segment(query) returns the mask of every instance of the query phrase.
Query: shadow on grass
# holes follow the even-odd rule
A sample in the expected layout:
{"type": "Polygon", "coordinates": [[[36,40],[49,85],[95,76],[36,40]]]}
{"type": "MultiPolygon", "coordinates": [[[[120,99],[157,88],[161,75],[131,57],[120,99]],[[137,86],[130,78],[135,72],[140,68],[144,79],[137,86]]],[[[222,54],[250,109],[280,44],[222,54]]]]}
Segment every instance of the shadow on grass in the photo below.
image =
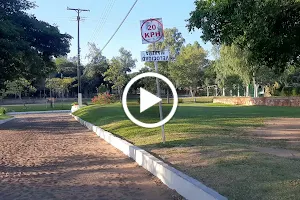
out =
{"type": "MultiPolygon", "coordinates": [[[[286,140],[267,140],[245,134],[250,128],[262,126],[265,119],[287,117],[296,118],[300,117],[300,110],[290,107],[241,106],[230,106],[210,104],[180,104],[174,117],[165,127],[167,141],[165,145],[161,143],[160,128],[152,129],[146,129],[136,126],[127,119],[120,104],[103,107],[96,106],[92,108],[87,108],[75,114],[80,117],[126,139],[166,161],[195,178],[205,183],[230,199],[297,199],[300,195],[300,160],[283,158],[267,155],[252,151],[250,145],[282,148],[286,147],[286,140]]],[[[148,121],[158,120],[157,111],[157,107],[153,107],[143,116],[139,118],[148,121]]],[[[138,106],[132,104],[130,110],[134,113],[138,113],[138,106]]],[[[171,105],[164,105],[164,110],[170,110],[171,105]]]]}
{"type": "Polygon", "coordinates": [[[168,163],[178,169],[197,179],[230,199],[296,199],[300,194],[300,159],[288,159],[259,153],[252,150],[242,141],[239,142],[230,140],[224,140],[224,138],[215,138],[213,139],[207,139],[199,140],[191,139],[172,141],[167,141],[166,144],[158,143],[150,145],[142,145],[140,146],[168,163]],[[214,142],[214,139],[221,140],[222,142],[218,141],[214,142]]]}

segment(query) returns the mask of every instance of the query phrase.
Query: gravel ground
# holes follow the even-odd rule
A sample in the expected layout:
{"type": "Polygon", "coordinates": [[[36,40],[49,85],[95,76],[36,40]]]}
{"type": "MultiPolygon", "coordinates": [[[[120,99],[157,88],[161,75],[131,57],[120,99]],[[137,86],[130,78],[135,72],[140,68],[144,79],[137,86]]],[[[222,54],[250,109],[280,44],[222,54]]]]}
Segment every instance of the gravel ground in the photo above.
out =
{"type": "Polygon", "coordinates": [[[56,199],[127,199],[180,199],[179,195],[165,186],[160,181],[123,154],[102,140],[82,126],[67,114],[34,114],[30,115],[19,115],[13,120],[4,124],[0,125],[0,200],[21,199],[39,200],[56,199]]]}

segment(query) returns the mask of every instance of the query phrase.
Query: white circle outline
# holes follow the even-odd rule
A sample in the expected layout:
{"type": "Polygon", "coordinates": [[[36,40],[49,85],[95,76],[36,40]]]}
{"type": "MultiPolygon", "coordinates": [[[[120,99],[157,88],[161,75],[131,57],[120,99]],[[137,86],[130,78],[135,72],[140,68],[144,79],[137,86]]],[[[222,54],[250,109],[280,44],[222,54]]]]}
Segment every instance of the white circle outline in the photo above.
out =
{"type": "Polygon", "coordinates": [[[125,113],[130,120],[137,125],[146,128],[155,128],[161,126],[162,126],[168,122],[174,115],[177,109],[178,105],[178,95],[176,89],[170,80],[164,76],[160,74],[152,72],[148,72],[139,75],[130,80],[129,82],[126,86],[123,93],[122,100],[122,105],[125,113]],[[168,116],[161,121],[160,121],[156,123],[150,123],[152,124],[142,122],[136,119],[130,112],[127,105],[127,95],[131,86],[137,81],[141,79],[146,77],[155,77],[164,81],[170,87],[173,94],[173,106],[171,111],[168,116]]]}

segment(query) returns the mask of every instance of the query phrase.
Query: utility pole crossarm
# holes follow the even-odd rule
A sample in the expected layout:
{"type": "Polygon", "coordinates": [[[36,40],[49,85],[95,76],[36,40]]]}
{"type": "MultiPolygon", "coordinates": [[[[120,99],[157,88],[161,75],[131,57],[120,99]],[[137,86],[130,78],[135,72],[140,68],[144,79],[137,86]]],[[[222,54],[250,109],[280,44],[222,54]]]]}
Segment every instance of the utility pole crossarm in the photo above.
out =
{"type": "Polygon", "coordinates": [[[79,9],[71,8],[67,7],[67,10],[72,10],[78,12],[90,12],[90,10],[85,9],[81,9],[77,8],[79,9]]]}

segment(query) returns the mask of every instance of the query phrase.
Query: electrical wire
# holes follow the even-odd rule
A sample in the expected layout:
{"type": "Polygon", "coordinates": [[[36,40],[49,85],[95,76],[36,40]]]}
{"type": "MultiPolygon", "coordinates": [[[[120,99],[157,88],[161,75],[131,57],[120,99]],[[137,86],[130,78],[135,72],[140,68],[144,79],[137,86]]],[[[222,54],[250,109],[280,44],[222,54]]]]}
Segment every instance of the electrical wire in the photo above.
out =
{"type": "Polygon", "coordinates": [[[116,34],[119,30],[129,15],[135,6],[137,4],[138,0],[135,0],[134,4],[132,6],[128,12],[125,17],[120,24],[114,33],[108,41],[101,50],[102,53],[103,51],[111,41],[116,34]]]}
{"type": "Polygon", "coordinates": [[[109,0],[107,4],[106,4],[100,17],[100,20],[99,20],[97,25],[94,27],[96,27],[92,34],[90,36],[90,40],[94,38],[98,29],[99,25],[100,27],[103,22],[104,18],[106,14],[110,4],[111,4],[112,0],[109,0]]]}
{"type": "Polygon", "coordinates": [[[116,0],[114,0],[111,5],[108,11],[102,24],[100,28],[99,26],[98,32],[97,30],[96,36],[94,41],[96,41],[103,31],[105,29],[103,29],[106,23],[108,18],[110,17],[112,9],[115,4],[116,0]]]}
{"type": "Polygon", "coordinates": [[[101,16],[101,20],[99,21],[98,25],[93,33],[92,38],[91,36],[91,41],[95,42],[99,36],[99,32],[101,32],[107,20],[110,15],[112,9],[116,1],[117,0],[110,0],[108,4],[107,4],[103,13],[101,16]]]}
{"type": "Polygon", "coordinates": [[[89,39],[90,41],[95,37],[98,27],[101,26],[102,22],[103,24],[104,17],[106,14],[108,8],[111,2],[110,0],[109,3],[105,5],[105,6],[101,15],[100,14],[100,19],[96,21],[99,23],[96,23],[95,29],[94,29],[92,34],[90,35],[90,39],[89,39]]]}

